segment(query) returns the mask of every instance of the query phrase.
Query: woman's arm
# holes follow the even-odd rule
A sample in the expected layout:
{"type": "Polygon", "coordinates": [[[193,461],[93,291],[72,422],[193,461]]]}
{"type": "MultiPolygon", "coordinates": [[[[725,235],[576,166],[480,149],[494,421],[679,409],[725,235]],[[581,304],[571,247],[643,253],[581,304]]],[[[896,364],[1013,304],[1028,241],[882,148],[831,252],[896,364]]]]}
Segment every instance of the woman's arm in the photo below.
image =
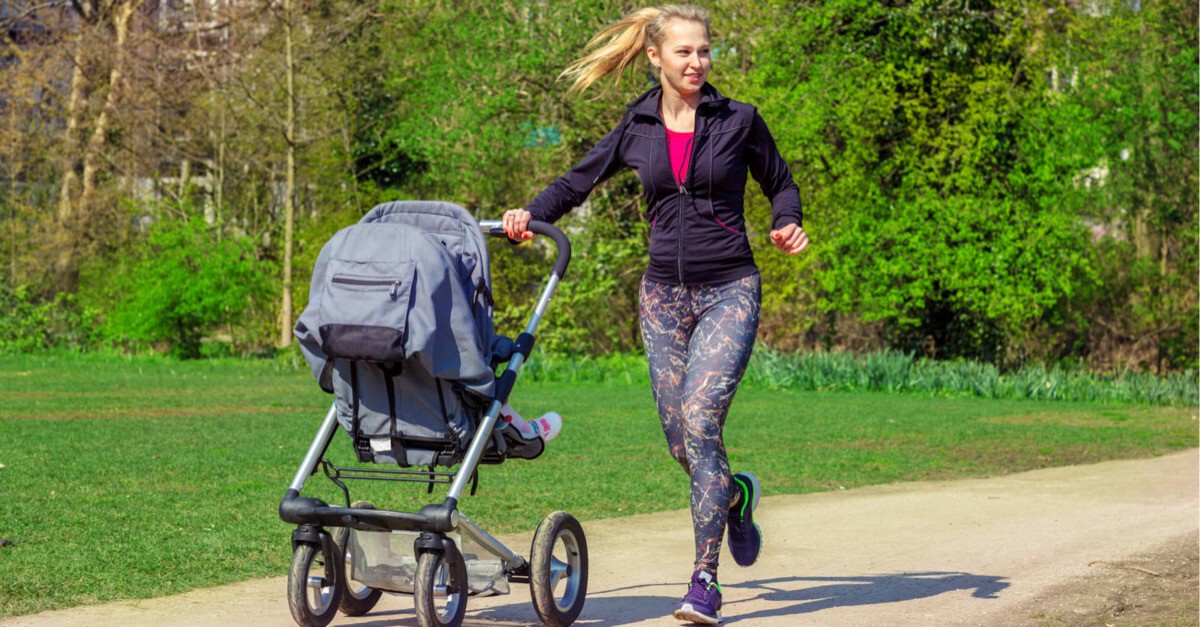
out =
{"type": "Polygon", "coordinates": [[[770,239],[773,245],[782,252],[793,255],[802,251],[809,245],[809,239],[802,226],[803,212],[798,190],[787,164],[780,153],[762,117],[755,111],[749,135],[748,160],[751,173],[758,182],[764,194],[770,201],[772,208],[772,229],[770,239]]]}
{"type": "Polygon", "coordinates": [[[763,118],[755,111],[748,138],[747,157],[750,171],[772,206],[772,228],[777,230],[788,224],[802,225],[802,206],[798,189],[786,162],[778,150],[763,118]]]}
{"type": "Polygon", "coordinates": [[[571,210],[584,202],[594,187],[616,173],[625,164],[620,156],[620,146],[628,120],[628,116],[595,145],[588,155],[570,170],[547,187],[525,207],[533,219],[553,223],[571,210]]]}

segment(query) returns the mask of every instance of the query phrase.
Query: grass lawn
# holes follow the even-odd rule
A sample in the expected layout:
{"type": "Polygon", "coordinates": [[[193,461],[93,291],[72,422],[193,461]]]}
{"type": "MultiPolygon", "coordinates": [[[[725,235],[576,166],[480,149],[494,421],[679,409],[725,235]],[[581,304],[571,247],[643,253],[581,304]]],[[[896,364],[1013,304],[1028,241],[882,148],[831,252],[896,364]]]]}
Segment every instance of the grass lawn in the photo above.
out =
{"type": "MultiPolygon", "coordinates": [[[[0,617],[116,599],[156,596],[255,577],[285,575],[290,557],[290,527],[278,520],[277,507],[332,398],[319,391],[307,371],[280,367],[272,362],[186,362],[106,357],[0,357],[0,538],[14,544],[0,549],[0,617]]],[[[753,469],[763,481],[766,495],[819,491],[890,482],[994,475],[1042,467],[1153,455],[1197,445],[1196,409],[861,393],[780,392],[746,387],[739,394],[727,423],[726,440],[733,469],[753,469]]],[[[636,384],[520,382],[512,404],[528,418],[552,409],[565,415],[564,432],[539,460],[484,467],[478,496],[464,498],[463,511],[492,533],[532,531],[546,513],[562,508],[585,520],[687,507],[687,479],[667,454],[648,387],[636,384]]],[[[443,497],[445,485],[427,497],[423,485],[370,483],[357,486],[352,495],[395,509],[414,509],[443,497]]],[[[337,501],[341,493],[320,475],[311,480],[304,494],[337,501]]],[[[331,451],[336,462],[350,462],[349,439],[339,435],[331,451]]]]}

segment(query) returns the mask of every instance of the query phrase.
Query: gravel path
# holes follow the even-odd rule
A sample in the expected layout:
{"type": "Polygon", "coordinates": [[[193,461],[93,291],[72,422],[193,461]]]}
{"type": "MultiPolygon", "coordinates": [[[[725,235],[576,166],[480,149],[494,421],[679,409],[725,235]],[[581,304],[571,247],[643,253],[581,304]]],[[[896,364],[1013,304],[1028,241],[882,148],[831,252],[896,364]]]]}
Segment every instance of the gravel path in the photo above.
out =
{"type": "MultiPolygon", "coordinates": [[[[721,573],[727,625],[973,625],[1122,624],[1121,617],[1145,624],[1196,624],[1196,547],[1200,516],[1200,453],[1191,450],[1151,459],[1041,470],[988,479],[901,484],[798,496],[764,497],[757,515],[767,541],[759,563],[745,570],[728,563],[721,573]]],[[[692,550],[688,512],[671,512],[584,523],[591,558],[588,600],[578,625],[675,625],[668,613],[685,588],[692,550]]],[[[285,578],[273,578],[196,591],[178,596],[64,610],[0,621],[5,627],[158,626],[292,625],[285,596],[285,578]]],[[[524,586],[515,586],[511,595],[469,600],[467,625],[508,626],[539,624],[524,586]]],[[[409,597],[386,595],[374,612],[358,619],[339,616],[334,625],[412,625],[416,621],[409,597]]],[[[533,532],[500,537],[505,544],[524,553],[533,532]]]]}

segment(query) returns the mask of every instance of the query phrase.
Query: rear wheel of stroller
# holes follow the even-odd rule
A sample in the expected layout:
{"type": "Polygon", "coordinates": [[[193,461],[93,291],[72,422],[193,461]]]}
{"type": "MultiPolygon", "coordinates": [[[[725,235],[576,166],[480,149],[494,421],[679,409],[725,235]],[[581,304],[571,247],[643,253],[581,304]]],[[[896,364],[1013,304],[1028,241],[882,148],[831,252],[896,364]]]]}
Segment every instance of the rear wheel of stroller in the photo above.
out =
{"type": "Polygon", "coordinates": [[[423,627],[457,626],[461,624],[465,615],[468,591],[467,572],[465,562],[461,554],[456,554],[450,559],[443,552],[423,552],[418,561],[418,566],[414,584],[414,599],[418,623],[423,627]]]}
{"type": "MultiPolygon", "coordinates": [[[[383,595],[381,590],[370,588],[351,579],[353,563],[349,547],[350,528],[340,527],[333,530],[333,538],[343,558],[345,589],[339,607],[340,611],[346,616],[361,616],[371,611],[383,595]]],[[[375,509],[371,503],[364,501],[357,501],[352,504],[351,508],[370,509],[375,509]]]]}
{"type": "Polygon", "coordinates": [[[294,620],[303,627],[323,627],[331,622],[337,612],[342,591],[340,560],[333,556],[326,556],[320,545],[303,543],[296,546],[288,578],[288,603],[294,620]]]}
{"type": "Polygon", "coordinates": [[[573,623],[582,611],[586,595],[588,559],[586,540],[581,526],[575,518],[566,512],[556,512],[546,516],[535,533],[531,549],[531,593],[535,609],[540,619],[549,627],[564,627],[573,623]]]}

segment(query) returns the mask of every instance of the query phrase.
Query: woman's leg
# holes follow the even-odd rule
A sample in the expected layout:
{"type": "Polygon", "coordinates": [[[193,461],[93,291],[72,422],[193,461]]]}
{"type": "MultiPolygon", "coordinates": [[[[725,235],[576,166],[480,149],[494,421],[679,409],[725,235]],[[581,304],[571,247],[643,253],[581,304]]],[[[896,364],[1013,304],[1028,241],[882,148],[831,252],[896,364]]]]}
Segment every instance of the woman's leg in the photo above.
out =
{"type": "Polygon", "coordinates": [[[696,568],[716,573],[730,505],[730,472],[723,440],[723,426],[731,403],[748,363],[756,335],[760,312],[761,286],[758,274],[730,283],[698,289],[694,306],[697,320],[689,346],[683,398],[683,415],[686,453],[691,472],[691,505],[696,547],[696,568]]]}
{"type": "Polygon", "coordinates": [[[760,281],[757,274],[720,286],[689,287],[643,282],[640,295],[641,328],[650,368],[652,387],[671,454],[691,476],[691,501],[696,547],[695,567],[715,574],[729,506],[729,470],[721,435],[725,416],[749,359],[757,329],[760,304],[760,281]]]}
{"type": "Polygon", "coordinates": [[[688,349],[695,321],[686,287],[663,284],[643,280],[639,293],[640,325],[649,367],[652,390],[671,456],[680,463],[684,471],[690,474],[686,451],[683,412],[683,398],[688,349]]]}

